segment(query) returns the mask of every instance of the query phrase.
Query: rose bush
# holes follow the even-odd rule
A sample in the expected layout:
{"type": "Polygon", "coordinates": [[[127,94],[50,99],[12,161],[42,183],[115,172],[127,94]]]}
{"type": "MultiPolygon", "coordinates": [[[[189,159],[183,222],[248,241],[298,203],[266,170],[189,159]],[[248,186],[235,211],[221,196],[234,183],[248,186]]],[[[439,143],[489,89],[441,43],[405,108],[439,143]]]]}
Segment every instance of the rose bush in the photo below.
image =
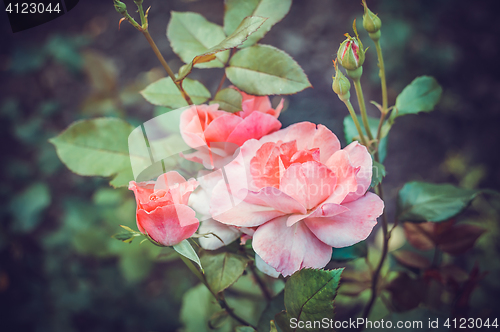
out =
{"type": "Polygon", "coordinates": [[[135,181],[131,181],[128,188],[133,191],[135,195],[137,206],[136,215],[137,225],[140,232],[146,235],[155,242],[163,246],[172,246],[192,236],[196,231],[199,225],[199,221],[195,216],[195,211],[187,205],[190,195],[196,188],[199,184],[193,179],[187,180],[177,172],[173,171],[161,175],[154,181],[136,183],[135,181]]]}
{"type": "Polygon", "coordinates": [[[269,274],[276,274],[273,270],[287,276],[304,267],[322,268],[330,261],[333,247],[337,248],[350,246],[367,238],[383,211],[384,203],[378,196],[367,191],[371,183],[372,167],[372,158],[365,147],[354,141],[342,150],[336,136],[324,126],[306,122],[302,122],[263,137],[246,141],[241,148],[241,156],[224,167],[228,181],[221,180],[215,185],[211,195],[210,211],[213,219],[230,226],[243,227],[256,227],[252,244],[256,253],[272,270],[262,268],[269,274]]]}

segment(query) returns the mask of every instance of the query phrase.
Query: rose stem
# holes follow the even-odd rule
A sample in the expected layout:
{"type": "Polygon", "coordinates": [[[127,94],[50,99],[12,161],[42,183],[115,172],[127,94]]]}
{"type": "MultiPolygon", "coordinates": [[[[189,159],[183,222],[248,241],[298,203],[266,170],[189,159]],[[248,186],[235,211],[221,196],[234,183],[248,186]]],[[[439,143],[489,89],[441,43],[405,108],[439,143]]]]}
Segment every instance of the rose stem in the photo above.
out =
{"type": "Polygon", "coordinates": [[[365,137],[363,133],[359,122],[357,116],[349,99],[345,99],[347,100],[343,100],[343,101],[348,109],[352,119],[353,119],[355,125],[361,140],[362,144],[366,146],[368,149],[368,146],[365,137]]]}
{"type": "Polygon", "coordinates": [[[148,25],[147,12],[145,16],[142,6],[143,4],[138,4],[138,11],[140,15],[141,21],[141,26],[131,17],[127,15],[125,18],[138,30],[143,33],[143,34],[150,45],[153,51],[164,68],[169,76],[180,91],[182,96],[186,101],[189,105],[193,105],[192,100],[182,87],[182,82],[176,82],[176,78],[174,73],[168,65],[151,36],[148,30],[148,25]]]}
{"type": "Polygon", "coordinates": [[[365,102],[361,85],[359,77],[354,77],[353,80],[355,88],[359,106],[363,124],[367,133],[368,137],[370,141],[373,140],[373,136],[370,129],[367,116],[365,102]]]}
{"type": "Polygon", "coordinates": [[[269,291],[263,280],[261,279],[259,275],[258,275],[253,262],[249,262],[249,267],[253,275],[263,294],[266,300],[266,301],[270,302],[272,300],[272,296],[269,291]]]}
{"type": "Polygon", "coordinates": [[[378,60],[379,70],[380,68],[379,75],[381,80],[382,100],[382,112],[379,124],[377,131],[377,136],[376,136],[378,143],[381,138],[381,131],[383,123],[388,112],[388,105],[387,88],[385,71],[385,67],[383,58],[382,51],[379,40],[374,42],[376,48],[378,60]]]}

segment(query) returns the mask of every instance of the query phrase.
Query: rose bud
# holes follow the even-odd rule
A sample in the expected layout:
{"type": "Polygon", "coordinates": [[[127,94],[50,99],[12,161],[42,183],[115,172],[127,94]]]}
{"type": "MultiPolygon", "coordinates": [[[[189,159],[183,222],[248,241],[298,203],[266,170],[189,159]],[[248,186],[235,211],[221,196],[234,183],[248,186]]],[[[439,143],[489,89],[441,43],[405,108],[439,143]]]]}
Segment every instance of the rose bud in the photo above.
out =
{"type": "Polygon", "coordinates": [[[351,87],[351,85],[348,79],[347,78],[341,71],[337,65],[337,60],[335,60],[334,63],[335,68],[336,72],[336,76],[332,77],[333,78],[332,89],[339,97],[342,101],[349,100],[350,98],[350,93],[349,91],[351,87]]]}
{"type": "Polygon", "coordinates": [[[368,32],[371,39],[375,41],[379,39],[380,37],[380,33],[381,23],[382,25],[380,18],[375,14],[367,7],[366,2],[367,1],[363,0],[364,11],[363,20],[363,26],[367,32],[368,32]]]}
{"type": "Polygon", "coordinates": [[[196,231],[200,222],[195,216],[195,211],[187,205],[188,201],[190,195],[198,185],[197,181],[191,179],[187,181],[178,172],[173,171],[160,175],[156,181],[140,182],[131,181],[128,188],[134,192],[137,204],[136,216],[137,220],[137,225],[140,232],[146,235],[156,244],[162,246],[171,246],[177,244],[193,235],[196,231]]]}
{"type": "Polygon", "coordinates": [[[123,2],[116,0],[114,2],[114,6],[117,12],[123,15],[125,15],[127,12],[126,6],[123,2]]]}
{"type": "Polygon", "coordinates": [[[363,65],[365,58],[365,52],[362,44],[359,38],[352,37],[348,34],[344,34],[347,38],[341,45],[338,51],[337,56],[339,62],[344,68],[348,70],[353,71],[359,68],[363,65]]]}

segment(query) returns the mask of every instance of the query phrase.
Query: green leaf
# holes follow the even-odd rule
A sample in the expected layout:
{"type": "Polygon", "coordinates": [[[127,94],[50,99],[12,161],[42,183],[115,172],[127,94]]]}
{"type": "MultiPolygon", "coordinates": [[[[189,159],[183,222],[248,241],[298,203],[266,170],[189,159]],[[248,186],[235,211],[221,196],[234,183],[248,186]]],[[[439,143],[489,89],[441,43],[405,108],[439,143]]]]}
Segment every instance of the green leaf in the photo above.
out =
{"type": "MultiPolygon", "coordinates": [[[[285,284],[285,304],[286,310],[276,315],[276,323],[284,332],[295,331],[290,326],[290,319],[295,318],[299,321],[320,321],[325,318],[334,320],[334,300],[336,296],[343,268],[342,269],[326,270],[302,269],[292,275],[285,284]]],[[[314,331],[329,331],[332,329],[314,329],[314,331]]]]}
{"type": "MultiPolygon", "coordinates": [[[[149,102],[154,105],[169,107],[175,109],[183,107],[188,105],[174,82],[170,78],[166,77],[159,80],[151,84],[141,91],[142,96],[149,102]]],[[[198,81],[186,78],[183,82],[183,88],[195,104],[202,104],[212,96],[203,84],[198,81]]]]}
{"type": "MultiPolygon", "coordinates": [[[[173,50],[185,63],[189,63],[197,56],[205,52],[225,39],[225,35],[222,27],[206,20],[202,15],[191,12],[177,12],[173,11],[167,29],[167,36],[173,50]]],[[[227,61],[230,53],[226,51],[215,55],[217,61],[201,62],[195,65],[200,68],[206,68],[223,67],[227,61]]]]}
{"type": "Polygon", "coordinates": [[[208,322],[208,326],[212,329],[217,329],[221,327],[226,323],[229,316],[228,312],[226,310],[222,310],[213,314],[210,318],[208,322]]]}
{"type": "Polygon", "coordinates": [[[44,183],[34,183],[20,194],[16,195],[10,203],[10,209],[14,222],[11,228],[16,232],[29,232],[35,229],[42,219],[42,212],[51,204],[51,195],[48,186],[44,183]]]}
{"type": "Polygon", "coordinates": [[[430,221],[435,222],[439,222],[447,220],[455,216],[464,210],[481,191],[458,188],[449,184],[435,184],[420,182],[410,182],[405,184],[399,192],[398,201],[398,218],[400,221],[421,222],[430,221]]]}
{"type": "Polygon", "coordinates": [[[215,95],[214,100],[209,103],[211,104],[215,103],[219,104],[219,109],[225,110],[225,111],[233,113],[237,112],[242,111],[242,95],[236,90],[231,88],[227,88],[221,90],[215,95]]]}
{"type": "Polygon", "coordinates": [[[239,88],[247,93],[255,95],[288,94],[292,94],[303,90],[311,86],[310,82],[300,66],[295,60],[286,53],[274,47],[267,45],[255,45],[255,46],[243,49],[237,52],[231,59],[229,65],[226,69],[226,74],[229,80],[239,88]]]}
{"type": "Polygon", "coordinates": [[[215,254],[205,252],[201,258],[202,263],[205,269],[205,276],[208,284],[214,293],[218,293],[224,290],[233,284],[243,273],[248,263],[248,260],[242,256],[227,252],[215,254]]]}
{"type": "Polygon", "coordinates": [[[112,237],[120,241],[127,243],[131,243],[133,239],[136,235],[134,233],[126,232],[123,232],[115,234],[112,237]]]}
{"type": "Polygon", "coordinates": [[[396,100],[396,109],[390,117],[393,118],[408,114],[415,114],[421,112],[427,112],[432,111],[439,100],[442,92],[442,88],[433,77],[427,76],[418,77],[399,94],[396,100]]]}
{"type": "Polygon", "coordinates": [[[57,153],[62,162],[72,171],[77,174],[85,176],[96,176],[113,177],[111,184],[116,187],[128,185],[129,181],[133,179],[130,161],[136,158],[143,160],[144,156],[129,156],[128,145],[128,137],[133,128],[126,122],[122,120],[114,118],[99,118],[95,119],[78,121],[74,123],[58,136],[49,140],[56,148],[57,153]]]}
{"type": "Polygon", "coordinates": [[[203,268],[199,258],[196,252],[191,245],[188,240],[183,240],[183,241],[173,246],[173,249],[181,255],[185,257],[198,264],[198,265],[203,272],[203,268]]]}
{"type": "MultiPolygon", "coordinates": [[[[346,116],[344,119],[344,134],[347,144],[348,144],[355,140],[360,141],[359,135],[353,120],[352,120],[351,116],[346,116]]],[[[387,146],[388,136],[386,135],[381,139],[379,147],[379,157],[381,163],[385,160],[387,153],[387,146]]],[[[376,136],[380,119],[368,117],[368,123],[373,136],[376,136]]],[[[366,131],[363,126],[361,121],[361,117],[359,115],[358,119],[361,125],[362,131],[366,136],[366,131]]]]}
{"type": "Polygon", "coordinates": [[[228,35],[235,31],[242,20],[247,16],[260,16],[268,19],[257,32],[250,36],[243,46],[244,47],[250,47],[263,37],[271,28],[275,24],[281,20],[288,12],[291,6],[292,0],[225,0],[224,30],[228,35]]]}
{"type": "Polygon", "coordinates": [[[332,256],[332,260],[339,261],[348,261],[367,256],[367,245],[366,241],[362,241],[352,246],[341,248],[333,248],[332,256]]]}
{"type": "Polygon", "coordinates": [[[251,17],[246,17],[232,34],[215,46],[204,52],[195,56],[191,62],[181,67],[176,81],[182,81],[192,70],[193,66],[197,64],[211,61],[215,59],[215,54],[239,46],[267,20],[265,18],[253,16],[251,17]]]}
{"type": "Polygon", "coordinates": [[[270,322],[274,319],[275,315],[285,310],[284,299],[284,291],[282,291],[271,300],[267,305],[259,319],[257,327],[259,332],[268,332],[269,328],[270,322]]]}
{"type": "Polygon", "coordinates": [[[373,161],[372,170],[372,179],[371,183],[370,188],[374,188],[375,187],[382,182],[383,178],[386,176],[386,172],[385,167],[384,165],[376,161],[373,161]]]}

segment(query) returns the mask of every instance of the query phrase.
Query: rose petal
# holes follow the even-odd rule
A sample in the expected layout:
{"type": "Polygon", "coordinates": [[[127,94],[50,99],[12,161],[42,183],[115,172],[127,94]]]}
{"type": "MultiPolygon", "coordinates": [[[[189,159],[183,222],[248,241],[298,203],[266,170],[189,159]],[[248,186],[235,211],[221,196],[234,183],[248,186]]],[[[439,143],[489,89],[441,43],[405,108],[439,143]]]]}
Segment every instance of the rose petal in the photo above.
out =
{"type": "Polygon", "coordinates": [[[344,202],[348,202],[353,201],[364,195],[368,190],[370,186],[372,177],[372,158],[366,147],[362,145],[357,142],[353,142],[347,146],[342,150],[346,151],[349,155],[349,159],[354,167],[360,167],[360,169],[356,175],[357,187],[356,191],[348,194],[344,201],[344,202]]]}
{"type": "Polygon", "coordinates": [[[215,250],[227,245],[239,238],[242,233],[238,229],[234,227],[223,224],[212,219],[209,219],[202,222],[199,229],[198,234],[215,233],[217,236],[210,234],[205,237],[200,237],[199,240],[201,247],[207,250],[215,250]]]}
{"type": "Polygon", "coordinates": [[[307,209],[311,209],[315,207],[326,199],[332,194],[336,187],[336,177],[334,173],[324,165],[314,161],[310,161],[302,164],[292,164],[285,172],[281,180],[280,190],[286,194],[292,197],[300,203],[307,209]]]}
{"type": "Polygon", "coordinates": [[[255,264],[258,269],[262,272],[274,278],[278,278],[280,274],[279,272],[269,265],[263,261],[261,257],[256,254],[255,257],[255,264]]]}
{"type": "Polygon", "coordinates": [[[241,200],[235,196],[230,194],[225,183],[222,181],[215,186],[211,201],[211,207],[210,211],[213,218],[218,221],[230,225],[248,227],[258,226],[276,217],[284,214],[285,213],[275,210],[273,207],[251,204],[241,200]]]}
{"type": "Polygon", "coordinates": [[[311,149],[316,148],[320,148],[320,162],[325,163],[333,154],[339,150],[341,146],[339,141],[337,137],[333,132],[323,125],[319,124],[317,128],[316,132],[315,132],[312,144],[309,148],[311,149]]]}
{"type": "Polygon", "coordinates": [[[213,120],[206,128],[204,132],[205,138],[207,142],[233,142],[227,139],[235,129],[243,120],[243,119],[233,114],[225,112],[227,113],[213,120]]]}
{"type": "Polygon", "coordinates": [[[235,127],[231,134],[228,136],[227,141],[234,143],[241,146],[245,142],[250,139],[259,139],[264,136],[268,134],[276,131],[280,129],[282,124],[276,118],[271,115],[258,112],[253,112],[235,127]]]}
{"type": "Polygon", "coordinates": [[[143,228],[151,238],[157,242],[165,246],[172,246],[193,235],[197,230],[199,223],[195,216],[195,211],[186,205],[179,205],[175,204],[156,208],[155,210],[149,213],[144,210],[137,210],[137,222],[139,229],[143,228]]]}
{"type": "Polygon", "coordinates": [[[305,224],[316,236],[319,239],[328,245],[338,248],[350,246],[367,238],[376,224],[376,219],[382,214],[384,207],[383,201],[375,194],[368,192],[366,195],[354,201],[342,205],[350,210],[348,211],[331,217],[317,218],[310,218],[304,219],[305,224]]]}
{"type": "Polygon", "coordinates": [[[327,202],[332,203],[340,204],[345,198],[349,193],[354,192],[357,188],[356,175],[359,170],[359,168],[354,167],[350,161],[348,152],[343,150],[339,150],[330,157],[325,165],[331,170],[332,170],[337,177],[337,184],[335,189],[332,195],[328,198],[327,202]]]}
{"type": "Polygon", "coordinates": [[[291,227],[286,226],[287,216],[282,216],[274,219],[263,225],[258,228],[254,235],[252,244],[255,251],[264,261],[284,276],[288,276],[292,274],[296,271],[303,268],[322,268],[331,260],[332,248],[317,239],[315,235],[307,228],[303,222],[297,223],[291,227]]]}

